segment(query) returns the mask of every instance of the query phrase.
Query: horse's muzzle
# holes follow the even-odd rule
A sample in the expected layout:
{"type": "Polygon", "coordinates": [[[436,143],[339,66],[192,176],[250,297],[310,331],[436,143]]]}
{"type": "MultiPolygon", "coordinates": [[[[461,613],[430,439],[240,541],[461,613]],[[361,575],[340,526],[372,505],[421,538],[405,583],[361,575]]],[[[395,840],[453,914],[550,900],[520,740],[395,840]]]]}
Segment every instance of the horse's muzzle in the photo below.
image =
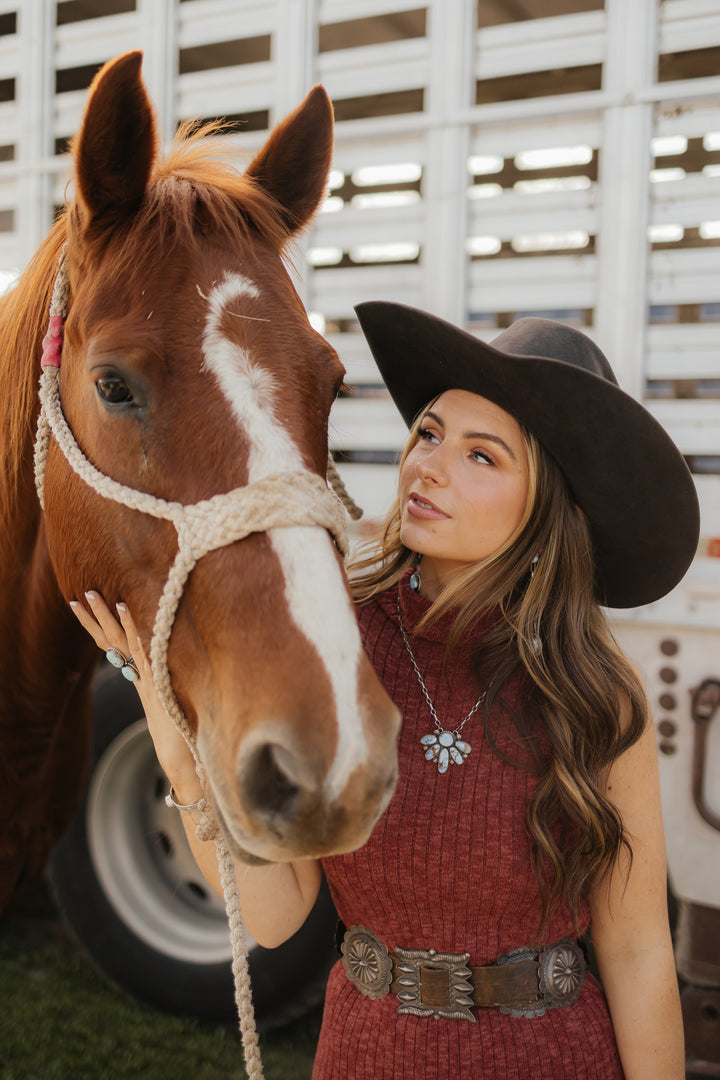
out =
{"type": "MultiPolygon", "coordinates": [[[[322,857],[354,850],[366,841],[373,827],[389,803],[397,783],[397,764],[395,753],[371,758],[351,772],[342,791],[335,795],[328,790],[325,764],[303,749],[279,742],[276,737],[263,738],[260,731],[244,742],[238,753],[235,790],[229,792],[221,782],[222,795],[216,794],[213,800],[230,843],[239,857],[246,860],[291,861],[297,858],[322,857]]],[[[275,724],[270,729],[275,737],[275,724]]],[[[211,784],[213,771],[209,768],[211,784]]]]}

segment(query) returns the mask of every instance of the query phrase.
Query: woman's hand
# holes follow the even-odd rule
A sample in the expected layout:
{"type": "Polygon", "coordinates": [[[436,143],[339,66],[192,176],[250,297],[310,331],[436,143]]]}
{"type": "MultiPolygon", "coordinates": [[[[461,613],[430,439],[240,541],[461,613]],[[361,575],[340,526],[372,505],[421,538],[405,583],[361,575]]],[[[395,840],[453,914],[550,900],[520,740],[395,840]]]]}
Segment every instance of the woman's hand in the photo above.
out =
{"type": "Polygon", "coordinates": [[[133,664],[137,667],[140,677],[137,681],[136,686],[141,696],[144,689],[152,683],[151,669],[131,617],[124,604],[117,604],[117,617],[114,616],[99,593],[91,591],[84,594],[89,611],[78,601],[70,601],[70,607],[82,625],[92,637],[98,647],[105,652],[112,647],[127,657],[132,657],[133,664]],[[127,625],[121,622],[124,617],[127,625]]]}
{"type": "MultiPolygon", "coordinates": [[[[205,795],[196,774],[194,757],[182,734],[178,731],[159,698],[154,686],[151,669],[131,615],[124,603],[117,605],[117,619],[97,591],[84,594],[87,607],[75,600],[69,606],[100,649],[116,648],[125,658],[131,656],[140,676],[134,683],[140,697],[159,762],[172,786],[177,800],[181,805],[190,806],[205,795]]],[[[315,860],[302,860],[296,864],[280,863],[255,867],[243,866],[236,876],[245,924],[251,934],[268,947],[274,947],[285,941],[302,925],[317,899],[321,881],[321,864],[315,860]]],[[[192,813],[182,813],[180,817],[193,855],[206,880],[222,898],[223,892],[214,842],[199,839],[196,834],[197,816],[192,813]]]]}
{"type": "Polygon", "coordinates": [[[104,652],[113,647],[125,657],[130,657],[140,676],[134,683],[141,701],[159,762],[174,789],[178,802],[190,804],[201,798],[203,793],[196,773],[193,755],[182,734],[178,731],[157,694],[153,680],[151,667],[129,610],[121,603],[117,605],[117,618],[112,612],[98,592],[90,591],[85,594],[87,608],[77,601],[70,601],[70,608],[98,646],[104,652]]]}

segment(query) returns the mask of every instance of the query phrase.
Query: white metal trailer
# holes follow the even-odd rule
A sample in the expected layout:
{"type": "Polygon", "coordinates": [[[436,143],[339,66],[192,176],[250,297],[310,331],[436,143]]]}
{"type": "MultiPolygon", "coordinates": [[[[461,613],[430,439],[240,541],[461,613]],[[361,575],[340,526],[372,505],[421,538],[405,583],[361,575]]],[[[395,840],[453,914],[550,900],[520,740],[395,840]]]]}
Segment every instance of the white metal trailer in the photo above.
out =
{"type": "MultiPolygon", "coordinates": [[[[67,165],[60,153],[79,124],[87,84],[96,66],[127,48],[144,48],[146,78],[168,140],[179,118],[232,116],[239,155],[249,155],[314,82],[323,82],[337,106],[336,153],[328,200],[297,258],[299,287],[313,318],[340,352],[351,388],[333,408],[331,439],[346,481],[373,523],[393,497],[394,457],[405,435],[354,321],[353,304],[384,297],[427,308],[489,339],[521,313],[543,313],[582,325],[609,355],[622,385],[645,403],[676,440],[695,475],[702,508],[702,536],[698,556],[685,581],[663,602],[616,616],[617,634],[646,675],[658,733],[671,884],[678,907],[677,959],[684,980],[689,1055],[696,1070],[720,1076],[720,716],[720,398],[720,8],[715,0],[62,0],[0,0],[0,273],[19,270],[36,248],[63,196],[67,165]]],[[[117,883],[128,867],[95,867],[112,901],[141,937],[155,899],[138,872],[136,891],[124,896],[117,883]]],[[[105,775],[122,776],[123,756],[117,747],[104,762],[105,775]]],[[[90,805],[102,805],[103,791],[96,776],[90,805]]],[[[167,949],[179,947],[168,931],[167,949]]]]}

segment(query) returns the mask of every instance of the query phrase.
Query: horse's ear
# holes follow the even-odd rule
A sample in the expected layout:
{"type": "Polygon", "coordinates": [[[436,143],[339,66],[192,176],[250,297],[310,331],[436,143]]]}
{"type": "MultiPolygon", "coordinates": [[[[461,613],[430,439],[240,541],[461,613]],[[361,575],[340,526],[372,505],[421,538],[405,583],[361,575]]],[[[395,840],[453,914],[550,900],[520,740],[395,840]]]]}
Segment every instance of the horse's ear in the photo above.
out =
{"type": "Polygon", "coordinates": [[[309,93],[302,103],[274,129],[266,143],[250,164],[246,173],[273,196],[282,209],[284,221],[290,233],[298,232],[307,225],[317,209],[324,195],[332,158],[333,142],[333,110],[329,97],[322,86],[317,85],[309,93]]]}
{"type": "Polygon", "coordinates": [[[137,211],[145,191],[156,151],[156,136],[154,116],[140,73],[142,58],[142,51],[131,51],[104,65],[91,84],[89,100],[81,128],[74,144],[76,176],[81,199],[92,223],[116,222],[132,215],[137,211]]]}

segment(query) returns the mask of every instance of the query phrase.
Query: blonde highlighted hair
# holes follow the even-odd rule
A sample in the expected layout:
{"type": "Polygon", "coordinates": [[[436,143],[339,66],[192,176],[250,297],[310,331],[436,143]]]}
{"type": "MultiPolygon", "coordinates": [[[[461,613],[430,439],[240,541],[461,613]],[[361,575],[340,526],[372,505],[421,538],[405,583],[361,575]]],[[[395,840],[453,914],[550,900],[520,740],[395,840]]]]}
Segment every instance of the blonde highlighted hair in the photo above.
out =
{"type": "MultiPolygon", "coordinates": [[[[486,613],[498,613],[488,630],[469,647],[479,686],[486,690],[483,712],[486,736],[497,753],[490,721],[492,711],[514,722],[533,757],[538,780],[525,815],[542,902],[541,927],[547,924],[564,899],[577,924],[582,904],[593,886],[613,871],[623,848],[632,859],[630,844],[617,811],[603,794],[603,776],[615,758],[638,739],[647,721],[648,710],[643,688],[634,670],[613,639],[606,617],[597,600],[592,541],[586,519],[575,503],[559,466],[532,434],[521,428],[529,469],[529,491],[524,515],[514,533],[496,553],[459,573],[435,600],[416,630],[420,631],[450,609],[456,611],[447,646],[449,656],[461,637],[486,613]],[[520,713],[505,706],[502,688],[520,670],[524,686],[520,713]]],[[[399,498],[387,516],[381,540],[365,544],[351,565],[351,586],[356,602],[361,603],[398,582],[417,556],[402,543],[399,498]]],[[[420,421],[414,423],[400,465],[418,440],[420,421]]]]}

